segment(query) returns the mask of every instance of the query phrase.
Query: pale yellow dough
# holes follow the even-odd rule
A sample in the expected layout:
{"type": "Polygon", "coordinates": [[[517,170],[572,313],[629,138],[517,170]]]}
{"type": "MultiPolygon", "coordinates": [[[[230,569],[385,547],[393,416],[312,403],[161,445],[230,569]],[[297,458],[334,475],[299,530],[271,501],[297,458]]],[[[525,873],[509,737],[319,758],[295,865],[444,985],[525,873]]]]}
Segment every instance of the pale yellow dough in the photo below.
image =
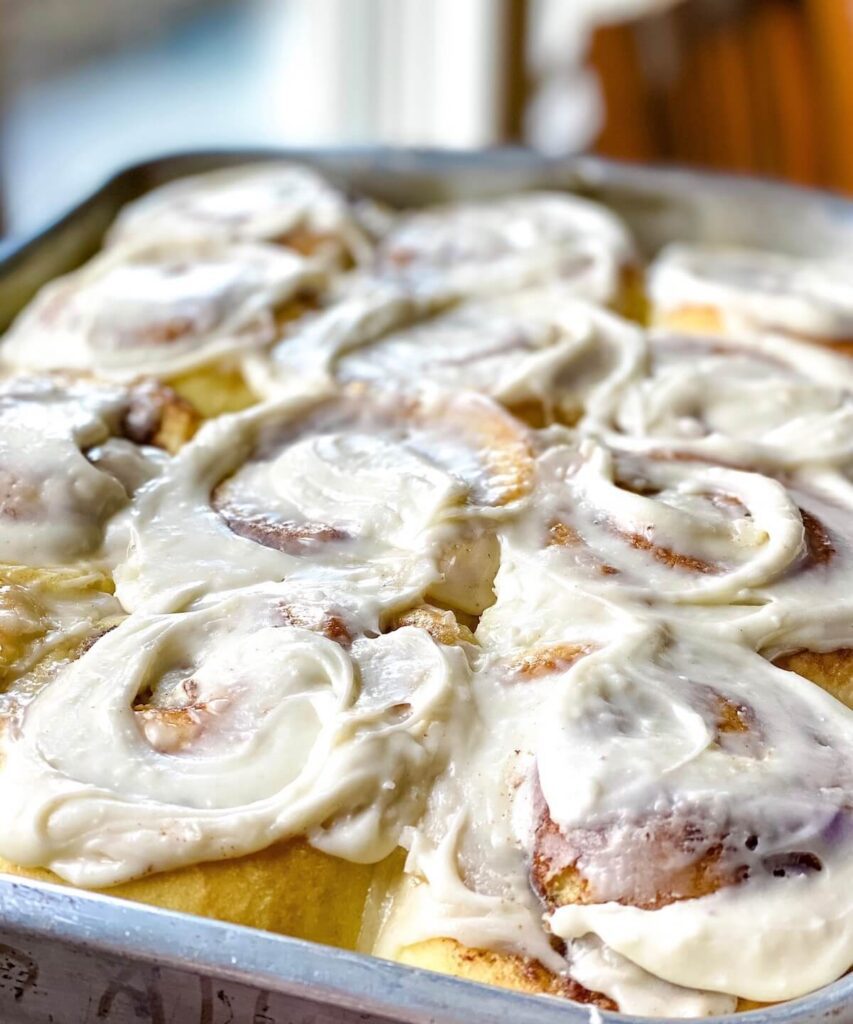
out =
{"type": "MultiPolygon", "coordinates": [[[[293,840],[241,858],[199,864],[130,881],[104,891],[111,896],[181,912],[189,913],[348,949],[355,949],[374,866],[350,863],[315,850],[303,840],[293,840]]],[[[40,869],[25,869],[0,859],[0,872],[41,881],[64,884],[54,873],[40,869]]]]}

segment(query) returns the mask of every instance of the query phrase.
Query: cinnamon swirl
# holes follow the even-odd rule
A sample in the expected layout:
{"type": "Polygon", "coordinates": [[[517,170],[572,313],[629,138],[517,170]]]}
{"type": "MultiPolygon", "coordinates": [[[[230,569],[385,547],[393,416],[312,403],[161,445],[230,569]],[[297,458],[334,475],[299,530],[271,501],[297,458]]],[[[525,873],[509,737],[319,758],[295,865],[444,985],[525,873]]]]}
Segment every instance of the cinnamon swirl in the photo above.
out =
{"type": "Polygon", "coordinates": [[[574,299],[573,289],[563,285],[527,290],[507,296],[459,302],[427,303],[405,288],[366,282],[321,316],[302,322],[270,352],[270,362],[254,363],[250,378],[257,390],[271,394],[291,393],[312,384],[359,381],[414,390],[424,382],[452,390],[467,389],[490,395],[523,419],[538,426],[551,422],[577,423],[590,402],[600,402],[641,367],[645,350],[638,329],[601,309],[574,299]]]}
{"type": "Polygon", "coordinates": [[[407,283],[420,290],[472,294],[499,293],[549,281],[561,281],[578,296],[603,304],[618,303],[636,258],[633,243],[625,226],[604,207],[587,200],[558,193],[534,192],[494,200],[447,205],[405,215],[381,238],[375,262],[379,276],[407,283]]]}
{"type": "MultiPolygon", "coordinates": [[[[281,586],[237,591],[207,599],[178,615],[131,616],[65,670],[27,706],[24,727],[7,731],[0,777],[1,855],[18,867],[43,866],[73,884],[104,888],[152,875],[118,891],[137,899],[205,912],[205,886],[186,867],[213,860],[248,858],[248,882],[265,886],[267,903],[296,882],[304,868],[352,910],[351,884],[364,896],[369,875],[360,865],[379,862],[393,850],[401,828],[417,819],[431,780],[447,758],[451,732],[464,722],[468,669],[460,646],[435,642],[427,631],[408,624],[380,636],[368,610],[351,595],[281,586]],[[251,855],[299,837],[305,838],[262,857],[251,855]],[[61,712],[71,706],[79,710],[71,720],[61,712]],[[328,858],[337,858],[332,878],[328,858]]],[[[261,923],[278,920],[280,928],[323,938],[309,929],[321,916],[309,897],[288,924],[293,897],[265,911],[261,923]]],[[[207,878],[220,917],[228,894],[216,887],[238,877],[232,869],[207,878]]],[[[239,921],[260,896],[238,897],[235,912],[239,921]]],[[[334,927],[353,930],[353,921],[334,918],[334,927]]]]}
{"type": "Polygon", "coordinates": [[[140,242],[171,245],[187,241],[267,242],[334,265],[366,261],[371,258],[373,233],[384,228],[390,219],[383,209],[367,199],[352,200],[311,169],[290,163],[270,163],[223,170],[177,180],[156,189],[124,208],[106,238],[111,247],[140,242]]]}
{"type": "Polygon", "coordinates": [[[370,391],[356,385],[348,391],[273,403],[207,425],[135,504],[129,560],[116,570],[119,597],[129,608],[154,600],[177,606],[194,588],[202,591],[294,576],[346,579],[387,608],[400,607],[428,592],[464,611],[478,613],[491,599],[490,560],[497,567],[491,524],[527,495],[531,484],[532,454],[528,430],[484,397],[438,393],[418,397],[370,391]]]}

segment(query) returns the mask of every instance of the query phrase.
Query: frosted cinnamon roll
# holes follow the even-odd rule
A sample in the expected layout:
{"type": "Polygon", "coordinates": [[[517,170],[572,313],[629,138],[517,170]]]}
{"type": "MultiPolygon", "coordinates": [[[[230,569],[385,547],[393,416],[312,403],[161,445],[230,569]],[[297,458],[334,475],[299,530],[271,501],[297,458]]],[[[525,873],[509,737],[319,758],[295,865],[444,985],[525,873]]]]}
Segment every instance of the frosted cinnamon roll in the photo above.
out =
{"type": "Polygon", "coordinates": [[[850,900],[853,832],[853,770],[849,756],[853,714],[820,689],[734,644],[643,633],[580,660],[557,689],[537,741],[534,794],[528,800],[532,879],[546,907],[552,932],[568,941],[591,933],[642,968],[675,984],[710,989],[762,1002],[792,998],[824,985],[846,971],[853,961],[853,904],[850,900]]]}
{"type": "Polygon", "coordinates": [[[757,250],[674,245],[665,248],[650,268],[649,283],[653,323],[670,330],[744,338],[756,333],[779,333],[828,346],[846,354],[853,353],[853,264],[839,260],[797,257],[757,250]]]}
{"type": "Polygon", "coordinates": [[[469,294],[500,293],[550,281],[559,281],[580,297],[603,304],[617,303],[635,260],[634,246],[627,229],[613,213],[593,202],[563,193],[533,192],[493,200],[435,207],[407,214],[380,240],[376,264],[379,276],[409,284],[420,290],[469,294]]]}
{"type": "Polygon", "coordinates": [[[492,599],[491,578],[498,564],[492,522],[507,515],[530,491],[533,455],[529,431],[488,400],[472,394],[408,396],[353,387],[345,391],[273,403],[207,424],[136,502],[132,522],[133,540],[128,561],[117,569],[118,594],[129,608],[151,599],[177,603],[200,586],[204,591],[291,576],[345,578],[388,607],[406,607],[426,592],[442,603],[476,614],[492,599]]]}
{"type": "Polygon", "coordinates": [[[367,283],[326,312],[299,326],[272,350],[269,361],[258,367],[257,388],[272,394],[297,390],[308,382],[359,381],[411,390],[426,382],[453,390],[472,389],[498,400],[518,416],[537,425],[554,421],[575,422],[582,416],[589,399],[598,401],[641,370],[645,352],[641,333],[627,322],[574,298],[571,289],[561,285],[519,292],[507,297],[445,303],[437,312],[402,287],[367,283]]]}
{"type": "MultiPolygon", "coordinates": [[[[284,323],[302,313],[313,304],[324,277],[301,257],[268,246],[200,244],[178,247],[146,246],[101,254],[80,270],[46,286],[14,324],[0,346],[0,357],[8,367],[28,371],[60,368],[94,372],[124,382],[146,374],[180,383],[199,371],[215,369],[225,376],[239,372],[240,359],[248,353],[275,341],[284,323]]],[[[223,382],[215,377],[209,382],[211,413],[217,412],[216,399],[223,382]]]]}
{"type": "Polygon", "coordinates": [[[254,901],[298,909],[292,922],[278,918],[282,929],[309,933],[328,908],[311,902],[329,897],[360,913],[347,891],[366,892],[364,865],[381,861],[395,848],[401,829],[418,818],[432,778],[445,761],[452,731],[464,723],[468,674],[466,656],[458,646],[435,643],[426,631],[409,625],[383,635],[350,597],[284,586],[236,591],[209,599],[178,615],[133,616],[102,638],[31,702],[14,728],[3,735],[0,774],[0,856],[19,870],[46,868],[76,886],[106,888],[150,875],[117,893],[172,906],[184,883],[181,909],[204,913],[223,908],[225,896],[235,901],[230,920],[251,897],[218,886],[238,882],[241,861],[249,867],[245,881],[262,887],[254,901]],[[235,866],[223,876],[215,867],[186,868],[227,859],[235,866]],[[310,883],[318,873],[324,886],[314,893],[310,883]],[[299,890],[299,902],[285,895],[290,886],[299,890]],[[207,887],[192,886],[193,876],[207,881],[207,887]]]}
{"type": "Polygon", "coordinates": [[[713,626],[718,633],[774,658],[797,651],[835,655],[827,664],[838,678],[825,684],[843,700],[842,662],[853,675],[853,660],[844,652],[851,644],[851,607],[848,583],[853,566],[853,536],[849,527],[853,493],[847,479],[826,470],[780,479],[699,461],[612,449],[589,439],[547,448],[538,458],[534,491],[537,500],[501,529],[502,563],[496,583],[497,601],[480,622],[479,638],[523,650],[538,643],[556,643],[555,656],[559,656],[566,622],[578,623],[577,594],[586,595],[581,621],[586,623],[582,644],[620,628],[613,610],[713,626]],[[595,610],[599,605],[609,610],[598,627],[595,610]]]}
{"type": "MultiPolygon", "coordinates": [[[[532,874],[533,841],[531,833],[536,755],[545,717],[554,714],[555,694],[565,689],[568,670],[593,651],[591,644],[586,652],[549,660],[539,657],[545,648],[528,649],[526,658],[498,656],[483,649],[471,684],[476,715],[466,734],[464,746],[455,750],[450,769],[437,779],[424,820],[404,839],[409,849],[405,875],[388,898],[391,908],[374,946],[380,956],[530,993],[554,995],[607,1009],[647,1015],[706,1016],[735,1010],[735,996],[683,988],[649,973],[591,936],[560,941],[549,930],[538,885],[532,874]]],[[[564,622],[564,655],[570,639],[586,635],[575,620],[564,622]]]]}
{"type": "Polygon", "coordinates": [[[125,207],[108,233],[107,244],[111,247],[140,242],[173,245],[188,241],[267,242],[334,265],[368,261],[371,254],[374,231],[385,229],[389,221],[388,214],[367,199],[351,199],[310,168],[288,163],[277,162],[220,170],[175,180],[154,190],[125,207]]]}
{"type": "MultiPolygon", "coordinates": [[[[0,709],[16,704],[38,689],[64,661],[75,656],[104,626],[124,613],[114,597],[110,570],[117,553],[104,544],[107,525],[128,506],[135,491],[159,472],[169,455],[189,439],[198,421],[195,412],[166,387],[148,382],[125,387],[69,375],[6,379],[0,383],[0,709]]],[[[122,531],[115,529],[116,547],[122,531]]]]}
{"type": "Polygon", "coordinates": [[[848,360],[783,338],[759,337],[748,346],[722,339],[714,341],[653,332],[649,339],[650,363],[648,376],[631,384],[613,400],[592,411],[587,427],[593,432],[612,432],[617,444],[643,450],[672,451],[733,465],[776,472],[818,462],[843,467],[853,458],[853,377],[848,360]]]}
{"type": "Polygon", "coordinates": [[[126,387],[69,375],[10,378],[0,383],[0,562],[32,567],[65,565],[96,556],[103,540],[106,522],[127,503],[131,494],[169,459],[162,448],[175,451],[192,435],[198,418],[192,409],[167,388],[149,382],[126,387]]]}

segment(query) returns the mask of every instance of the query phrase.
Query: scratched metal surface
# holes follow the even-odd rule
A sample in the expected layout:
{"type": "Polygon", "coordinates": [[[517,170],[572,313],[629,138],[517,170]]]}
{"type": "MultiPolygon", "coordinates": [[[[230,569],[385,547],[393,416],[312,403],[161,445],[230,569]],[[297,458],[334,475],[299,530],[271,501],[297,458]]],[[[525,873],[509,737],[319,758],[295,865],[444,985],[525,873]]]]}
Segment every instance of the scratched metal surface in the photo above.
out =
{"type": "MultiPolygon", "coordinates": [[[[382,1024],[507,1024],[649,1024],[649,1019],[602,1013],[549,998],[521,996],[313,944],[92,895],[0,877],[0,1024],[382,1024]]],[[[35,237],[0,247],[0,331],[42,283],[80,263],[96,250],[105,229],[123,203],[176,176],[227,164],[287,156],[318,166],[341,184],[400,206],[460,197],[483,196],[529,187],[571,187],[602,199],[627,219],[648,254],[672,238],[772,246],[790,252],[853,254],[853,204],[833,196],[766,183],[652,168],[633,168],[585,158],[551,161],[521,150],[469,153],[373,150],[209,153],[169,156],[127,169],[35,237]]],[[[853,974],[813,996],[777,1007],[738,1016],[738,1024],[853,1024],[853,979],[853,974]]]]}

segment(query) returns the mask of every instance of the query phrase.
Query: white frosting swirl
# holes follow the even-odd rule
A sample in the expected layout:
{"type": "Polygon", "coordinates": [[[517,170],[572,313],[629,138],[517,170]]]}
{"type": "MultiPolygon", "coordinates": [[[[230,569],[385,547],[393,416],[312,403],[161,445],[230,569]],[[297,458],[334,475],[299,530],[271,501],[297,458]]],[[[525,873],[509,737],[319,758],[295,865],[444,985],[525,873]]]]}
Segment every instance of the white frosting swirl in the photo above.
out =
{"type": "Polygon", "coordinates": [[[430,208],[405,215],[381,242],[377,259],[380,275],[412,283],[416,288],[469,294],[500,293],[551,280],[561,280],[580,297],[602,303],[612,302],[618,295],[622,270],[634,260],[634,246],[626,228],[612,213],[594,202],[559,193],[535,192],[484,202],[474,202],[430,208]]]}
{"type": "Polygon", "coordinates": [[[124,208],[107,236],[111,246],[141,241],[172,244],[188,241],[266,241],[306,249],[335,263],[346,257],[367,261],[371,252],[370,233],[374,224],[386,227],[390,216],[366,199],[353,202],[310,168],[283,162],[274,162],[221,170],[179,179],[154,190],[124,208]]]}
{"type": "Polygon", "coordinates": [[[258,388],[272,394],[293,392],[313,381],[364,381],[376,385],[415,389],[423,382],[449,389],[477,390],[515,409],[533,402],[547,419],[578,420],[588,401],[597,403],[640,370],[645,348],[638,328],[574,297],[572,289],[562,284],[520,292],[510,296],[439,305],[438,311],[406,289],[380,282],[365,282],[330,310],[286,337],[271,353],[271,365],[259,365],[252,379],[258,388]]]}
{"type": "Polygon", "coordinates": [[[117,593],[128,608],[153,600],[172,608],[190,593],[298,575],[344,577],[394,605],[411,599],[442,578],[440,560],[475,516],[490,516],[525,493],[531,467],[526,430],[486,400],[476,396],[407,398],[393,393],[371,395],[359,390],[274,403],[208,424],[137,500],[132,522],[133,539],[128,561],[116,571],[117,593]]]}
{"type": "MultiPolygon", "coordinates": [[[[595,932],[611,947],[648,970],[676,984],[730,992],[761,1001],[784,999],[837,978],[853,958],[853,883],[853,765],[850,760],[853,714],[817,687],[733,645],[703,642],[697,637],[660,646],[641,633],[587,657],[571,669],[545,715],[536,753],[538,774],[549,815],[562,830],[610,828],[665,819],[675,827],[700,821],[704,839],[692,832],[681,856],[694,857],[704,846],[722,845],[721,863],[737,866],[735,877],[707,896],[675,900],[653,911],[614,900],[561,906],[551,917],[551,928],[566,939],[595,932]],[[708,689],[737,708],[742,724],[733,732],[719,732],[708,689]]],[[[646,868],[632,859],[627,834],[615,858],[600,849],[588,856],[587,877],[605,892],[628,889],[646,868]]],[[[654,848],[637,847],[637,857],[654,856],[654,848]]]]}
{"type": "Polygon", "coordinates": [[[444,757],[448,718],[464,709],[468,670],[462,650],[437,645],[424,631],[409,627],[373,639],[356,636],[348,649],[316,632],[290,624],[289,608],[299,592],[273,589],[224,595],[177,616],[134,616],[100,641],[28,706],[22,729],[7,744],[0,780],[0,854],[21,865],[43,864],[78,885],[105,886],[154,870],[250,852],[287,837],[305,833],[319,847],[356,861],[377,861],[394,849],[401,826],[417,818],[428,781],[444,757]],[[73,722],[62,710],[76,707],[73,722]]]}
{"type": "Polygon", "coordinates": [[[161,457],[150,449],[145,452],[129,442],[113,439],[121,431],[133,394],[124,388],[101,385],[81,378],[10,378],[0,388],[0,562],[36,566],[61,565],[99,556],[106,523],[126,504],[135,484],[155,474],[161,457]],[[113,460],[98,459],[109,449],[113,460]]]}
{"type": "Polygon", "coordinates": [[[617,430],[618,442],[642,450],[657,449],[693,453],[710,460],[775,471],[819,462],[844,466],[853,456],[853,368],[847,358],[779,338],[763,338],[745,347],[722,340],[713,343],[657,334],[651,335],[651,372],[594,409],[589,426],[592,430],[617,430]]]}
{"type": "Polygon", "coordinates": [[[289,302],[320,287],[324,279],[316,267],[294,254],[270,246],[202,243],[180,247],[142,246],[107,251],[73,274],[48,284],[14,324],[0,346],[0,358],[14,368],[45,370],[59,367],[94,371],[113,379],[131,380],[144,373],[170,376],[244,355],[275,340],[279,332],[276,316],[289,302]]]}

